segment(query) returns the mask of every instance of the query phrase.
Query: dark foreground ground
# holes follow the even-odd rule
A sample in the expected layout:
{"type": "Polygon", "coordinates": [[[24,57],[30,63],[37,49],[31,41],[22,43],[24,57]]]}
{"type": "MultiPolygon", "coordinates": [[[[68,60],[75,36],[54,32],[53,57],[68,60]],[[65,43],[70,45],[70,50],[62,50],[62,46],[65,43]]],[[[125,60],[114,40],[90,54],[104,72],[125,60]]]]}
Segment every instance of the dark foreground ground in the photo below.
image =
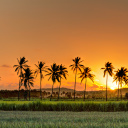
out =
{"type": "Polygon", "coordinates": [[[112,127],[119,128],[128,128],[128,112],[42,112],[24,111],[0,111],[0,128],[41,128],[85,128],[83,127],[90,128],[114,128],[112,127]]]}

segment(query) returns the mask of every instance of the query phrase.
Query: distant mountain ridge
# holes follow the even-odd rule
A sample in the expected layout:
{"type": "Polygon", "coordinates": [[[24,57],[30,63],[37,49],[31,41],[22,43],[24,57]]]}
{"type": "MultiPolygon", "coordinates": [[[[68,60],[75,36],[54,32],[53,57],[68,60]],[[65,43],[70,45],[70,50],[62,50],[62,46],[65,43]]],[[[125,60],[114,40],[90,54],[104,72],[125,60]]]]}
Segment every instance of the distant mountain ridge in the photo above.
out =
{"type": "MultiPolygon", "coordinates": [[[[63,92],[74,92],[74,90],[72,89],[62,87],[60,90],[61,92],[65,91],[63,92]]],[[[42,92],[43,91],[51,92],[52,88],[42,88],[42,92]]],[[[54,88],[53,91],[57,92],[58,90],[58,88],[54,88]]],[[[41,90],[39,89],[33,89],[39,91],[41,90]]]]}

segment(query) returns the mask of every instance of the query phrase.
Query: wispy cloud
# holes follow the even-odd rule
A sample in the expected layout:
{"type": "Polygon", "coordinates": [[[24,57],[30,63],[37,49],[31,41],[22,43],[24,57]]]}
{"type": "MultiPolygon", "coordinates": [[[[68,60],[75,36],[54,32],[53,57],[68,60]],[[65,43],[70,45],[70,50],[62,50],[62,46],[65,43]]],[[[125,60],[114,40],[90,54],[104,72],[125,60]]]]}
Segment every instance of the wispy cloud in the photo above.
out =
{"type": "Polygon", "coordinates": [[[9,65],[4,64],[0,66],[0,67],[7,68],[11,68],[11,66],[9,65]]]}

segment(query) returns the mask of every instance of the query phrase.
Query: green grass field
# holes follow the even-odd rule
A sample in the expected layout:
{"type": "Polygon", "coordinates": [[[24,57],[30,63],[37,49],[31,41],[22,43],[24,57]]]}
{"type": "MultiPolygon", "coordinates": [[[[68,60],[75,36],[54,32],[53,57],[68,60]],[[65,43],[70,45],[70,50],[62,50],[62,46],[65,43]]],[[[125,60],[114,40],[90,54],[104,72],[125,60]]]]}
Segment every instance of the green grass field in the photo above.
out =
{"type": "Polygon", "coordinates": [[[90,128],[128,128],[128,112],[46,112],[48,111],[44,112],[37,111],[39,112],[19,111],[0,111],[0,127],[3,128],[44,128],[85,128],[83,127],[90,128]]]}
{"type": "Polygon", "coordinates": [[[85,111],[91,111],[108,112],[127,111],[128,111],[128,102],[126,101],[111,101],[107,102],[103,101],[0,101],[0,110],[11,111],[74,111],[78,112],[85,111]]]}

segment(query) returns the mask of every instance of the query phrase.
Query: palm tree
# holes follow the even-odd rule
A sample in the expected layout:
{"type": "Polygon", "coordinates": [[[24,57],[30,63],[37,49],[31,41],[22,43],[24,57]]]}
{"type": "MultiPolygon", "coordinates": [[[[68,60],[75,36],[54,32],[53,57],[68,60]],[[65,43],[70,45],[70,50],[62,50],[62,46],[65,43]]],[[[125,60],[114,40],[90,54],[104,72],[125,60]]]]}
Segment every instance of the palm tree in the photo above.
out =
{"type": "Polygon", "coordinates": [[[66,76],[68,72],[66,67],[61,64],[59,67],[60,80],[59,90],[58,94],[58,98],[59,100],[60,90],[61,84],[61,80],[64,76],[65,79],[67,79],[66,76]]]}
{"type": "Polygon", "coordinates": [[[18,99],[19,101],[20,93],[20,89],[22,85],[21,79],[23,75],[23,70],[26,70],[24,69],[30,66],[26,65],[26,61],[27,62],[29,61],[25,59],[27,58],[23,57],[21,58],[20,56],[20,61],[17,57],[18,63],[18,65],[14,65],[13,67],[15,67],[15,72],[17,72],[17,76],[18,74],[20,78],[19,81],[19,88],[18,95],[18,99]],[[19,75],[19,73],[20,73],[20,74],[19,75]]]}
{"type": "Polygon", "coordinates": [[[127,68],[121,67],[120,71],[119,68],[116,72],[115,76],[114,77],[114,81],[118,82],[118,101],[119,99],[119,84],[121,88],[120,89],[121,101],[122,99],[122,94],[121,90],[122,88],[122,84],[127,84],[127,77],[128,79],[127,72],[128,72],[127,68]]]}
{"type": "Polygon", "coordinates": [[[25,68],[24,79],[24,85],[27,90],[29,89],[29,102],[30,100],[30,94],[31,86],[33,86],[33,79],[34,79],[32,70],[29,69],[31,68],[27,68],[26,70],[25,68]]]}
{"type": "Polygon", "coordinates": [[[37,76],[39,72],[40,74],[40,97],[42,101],[42,89],[41,84],[43,77],[44,79],[43,72],[46,72],[46,66],[43,66],[46,64],[43,62],[39,62],[38,60],[38,65],[35,64],[35,65],[37,68],[35,72],[36,76],[37,76]]]}
{"type": "Polygon", "coordinates": [[[82,71],[80,76],[81,80],[81,84],[82,82],[85,78],[85,86],[84,95],[84,99],[85,101],[85,96],[86,88],[87,78],[89,78],[89,79],[93,81],[91,82],[94,82],[93,79],[94,81],[94,76],[96,76],[90,73],[91,71],[92,70],[88,67],[85,67],[83,73],[82,71]]]}
{"type": "Polygon", "coordinates": [[[73,59],[74,64],[73,64],[68,67],[71,67],[71,71],[72,69],[74,73],[75,71],[75,78],[74,91],[74,101],[75,99],[75,94],[76,86],[76,82],[77,72],[82,70],[80,69],[85,67],[81,64],[82,61],[80,57],[75,57],[77,58],[73,59]]]}
{"type": "Polygon", "coordinates": [[[52,91],[50,99],[51,102],[53,92],[53,88],[56,81],[61,82],[59,80],[60,76],[59,69],[59,65],[56,65],[56,63],[53,63],[53,66],[52,64],[50,69],[49,67],[47,72],[49,73],[45,75],[48,76],[46,75],[50,76],[48,80],[50,80],[51,79],[53,83],[52,87],[52,91]]]}
{"type": "Polygon", "coordinates": [[[105,63],[105,68],[101,68],[101,69],[104,69],[104,76],[103,77],[105,77],[105,75],[106,75],[106,101],[107,101],[107,85],[108,85],[108,75],[112,76],[113,75],[113,69],[115,68],[113,66],[112,63],[109,62],[105,63]],[[107,74],[106,74],[107,73],[107,74]]]}

